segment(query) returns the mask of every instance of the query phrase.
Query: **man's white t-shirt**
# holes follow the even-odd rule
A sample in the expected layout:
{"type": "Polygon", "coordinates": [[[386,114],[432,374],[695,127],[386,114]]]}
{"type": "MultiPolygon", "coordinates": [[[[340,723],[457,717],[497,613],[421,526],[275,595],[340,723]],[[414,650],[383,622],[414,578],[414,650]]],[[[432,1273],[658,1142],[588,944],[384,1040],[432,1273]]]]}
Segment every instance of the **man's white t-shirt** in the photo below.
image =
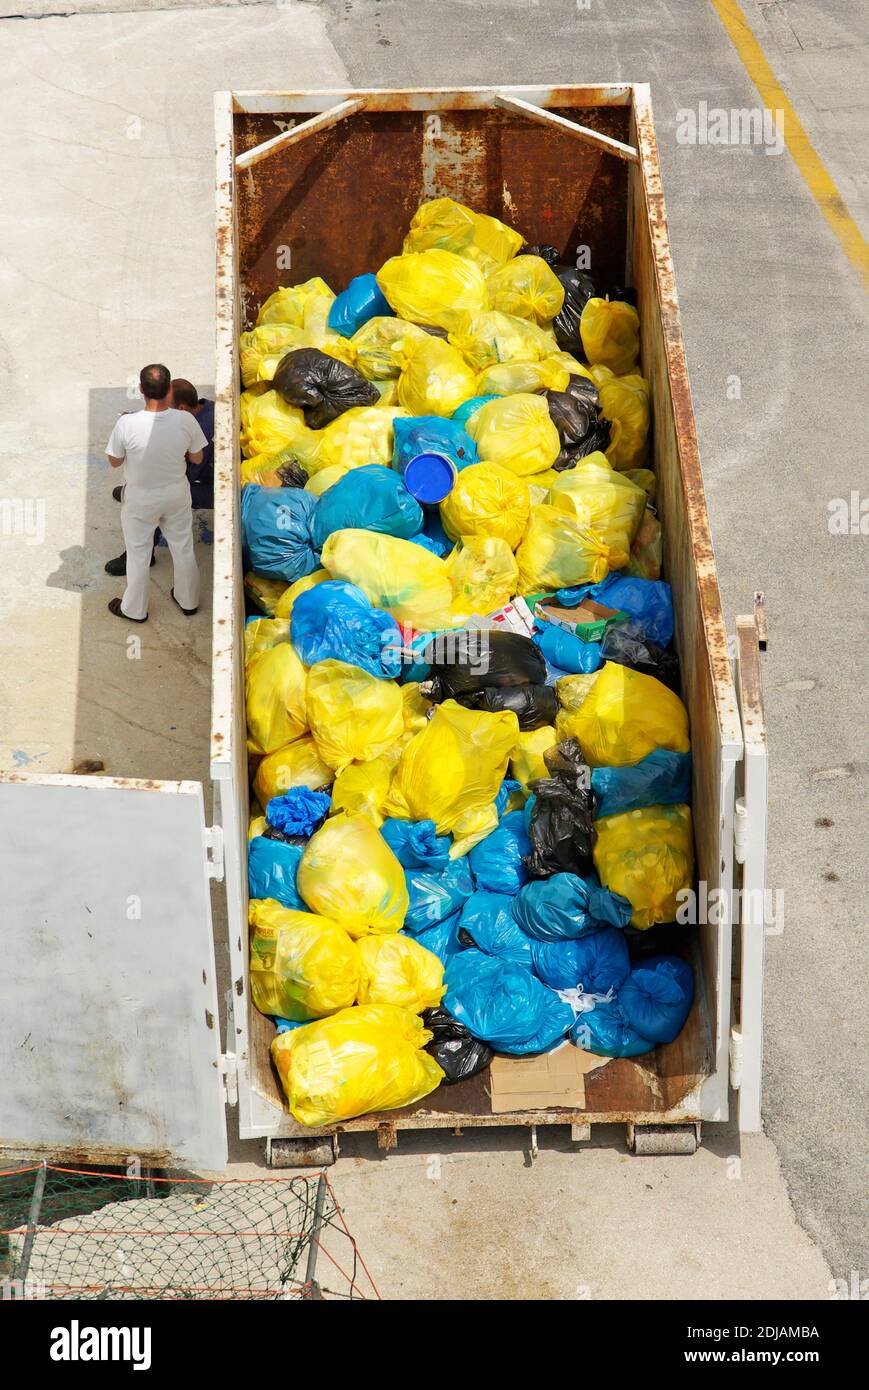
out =
{"type": "Polygon", "coordinates": [[[172,490],[186,480],[186,452],[198,452],[206,447],[207,441],[196,419],[191,413],[170,408],[162,411],[143,410],[123,415],[118,418],[106,446],[106,453],[112,457],[124,459],[125,481],[129,491],[138,494],[172,490]]]}

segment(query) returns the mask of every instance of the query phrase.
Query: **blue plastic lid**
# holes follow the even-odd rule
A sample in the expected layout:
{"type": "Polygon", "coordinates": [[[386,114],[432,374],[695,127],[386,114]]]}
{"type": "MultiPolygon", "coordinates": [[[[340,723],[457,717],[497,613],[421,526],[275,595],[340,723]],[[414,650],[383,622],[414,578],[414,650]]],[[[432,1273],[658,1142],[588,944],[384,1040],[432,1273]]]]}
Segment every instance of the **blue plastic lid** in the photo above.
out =
{"type": "Polygon", "coordinates": [[[403,474],[405,486],[414,498],[422,504],[432,504],[439,503],[447,497],[455,483],[457,473],[455,465],[446,455],[430,452],[418,454],[407,463],[403,474]]]}

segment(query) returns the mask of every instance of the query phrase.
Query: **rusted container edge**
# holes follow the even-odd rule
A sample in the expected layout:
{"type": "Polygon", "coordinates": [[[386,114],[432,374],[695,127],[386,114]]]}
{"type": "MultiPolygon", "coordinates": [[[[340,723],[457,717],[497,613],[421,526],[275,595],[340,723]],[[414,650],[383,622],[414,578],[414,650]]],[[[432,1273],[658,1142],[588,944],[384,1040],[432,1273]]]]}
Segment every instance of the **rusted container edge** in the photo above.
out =
{"type": "Polygon", "coordinates": [[[631,104],[631,84],[597,84],[589,86],[507,86],[484,88],[469,87],[420,89],[336,89],[301,91],[232,91],[233,111],[246,114],[291,113],[295,111],[319,112],[348,99],[357,98],[365,100],[369,110],[378,112],[448,110],[476,110],[493,108],[496,92],[502,92],[544,107],[595,106],[627,106],[631,104]]]}
{"type": "Polygon", "coordinates": [[[646,210],[651,237],[684,498],[689,527],[713,689],[723,744],[731,746],[731,755],[738,756],[742,747],[742,733],[731,669],[707,509],[685,353],[654,125],[648,83],[634,86],[634,112],[646,210]]]}

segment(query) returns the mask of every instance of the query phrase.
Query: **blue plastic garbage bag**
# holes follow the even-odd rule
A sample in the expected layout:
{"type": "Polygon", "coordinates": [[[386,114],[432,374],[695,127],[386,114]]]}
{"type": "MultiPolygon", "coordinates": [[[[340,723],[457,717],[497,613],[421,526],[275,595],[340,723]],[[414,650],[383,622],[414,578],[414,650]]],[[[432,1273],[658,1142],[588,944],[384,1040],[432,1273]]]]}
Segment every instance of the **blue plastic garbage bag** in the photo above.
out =
{"type": "Polygon", "coordinates": [[[450,861],[445,868],[418,868],[405,870],[405,877],[410,901],[404,923],[410,930],[418,932],[436,924],[460,909],[475,890],[470,868],[465,858],[450,861]]]}
{"type": "Polygon", "coordinates": [[[659,804],[689,804],[691,799],[692,754],[656,749],[635,764],[619,767],[601,767],[593,769],[591,776],[592,788],[597,798],[596,816],[601,817],[659,804]]]}
{"type": "Polygon", "coordinates": [[[252,899],[274,899],[287,908],[299,911],[309,910],[296,889],[296,876],[298,865],[305,847],[256,835],[250,842],[248,848],[248,868],[249,894],[252,899]]]}
{"type": "Polygon", "coordinates": [[[265,577],[282,580],[288,585],[319,568],[319,556],[313,544],[310,531],[311,518],[317,505],[317,499],[303,489],[266,487],[250,483],[242,490],[241,511],[243,546],[246,567],[265,577]]]}
{"type": "Polygon", "coordinates": [[[442,921],[421,931],[412,931],[405,926],[400,933],[412,939],[438,957],[447,969],[454,958],[465,950],[459,939],[458,923],[460,914],[456,912],[442,921]]]}
{"type": "Polygon", "coordinates": [[[494,394],[487,394],[480,396],[473,397],[461,404],[450,418],[453,422],[464,426],[473,414],[484,405],[493,400],[501,398],[494,394]]]}
{"type": "Polygon", "coordinates": [[[619,999],[597,1002],[592,1010],[579,1013],[570,1032],[571,1041],[577,1046],[596,1055],[616,1058],[640,1056],[654,1050],[655,1043],[641,1036],[626,1020],[619,999]]]}
{"type": "Polygon", "coordinates": [[[327,659],[341,660],[382,678],[395,678],[401,670],[401,632],[394,618],[389,614],[373,606],[361,589],[347,582],[330,580],[316,585],[296,598],[291,613],[291,640],[301,660],[308,666],[327,659]]]}
{"type": "Polygon", "coordinates": [[[459,422],[438,416],[414,416],[410,417],[397,417],[393,422],[394,439],[393,466],[397,473],[402,474],[410,460],[421,454],[432,453],[445,455],[452,461],[457,471],[477,462],[477,446],[459,422]]]}
{"type": "Polygon", "coordinates": [[[377,284],[376,276],[371,272],[354,277],[345,290],[336,297],[331,306],[328,317],[328,328],[346,337],[350,337],[372,317],[392,314],[392,310],[377,284]]]}
{"type": "Polygon", "coordinates": [[[331,797],[328,793],[314,791],[305,786],[296,786],[269,801],[266,808],[266,820],[270,826],[286,835],[309,838],[328,815],[331,805],[331,797]]]}
{"type": "Polygon", "coordinates": [[[281,1034],[305,1026],[305,1021],[293,1021],[282,1018],[278,1016],[273,1016],[273,1020],[276,1028],[276,1033],[281,1034]]]}
{"type": "Polygon", "coordinates": [[[411,538],[415,543],[423,545],[433,553],[441,557],[448,555],[453,549],[454,542],[450,540],[443,528],[437,507],[423,508],[424,515],[423,530],[411,538]]]}
{"type": "Polygon", "coordinates": [[[564,1038],[574,1021],[574,1010],[523,966],[468,948],[452,959],[447,972],[447,990],[443,1006],[476,1037],[487,1042],[499,1052],[521,1055],[548,1051],[564,1038]]]}
{"type": "Polygon", "coordinates": [[[618,990],[630,972],[629,953],[623,933],[615,927],[606,927],[589,933],[581,938],[546,941],[530,939],[531,959],[534,972],[549,987],[558,990],[567,990],[581,987],[586,993],[605,994],[611,989],[618,990]]]}
{"type": "Polygon", "coordinates": [[[442,559],[449,549],[453,546],[444,547],[436,538],[430,536],[423,531],[409,538],[411,542],[417,544],[431,553],[442,559]]]}
{"type": "Polygon", "coordinates": [[[589,596],[605,605],[628,613],[642,629],[647,639],[665,647],[672,641],[674,630],[674,619],[671,587],[666,581],[650,580],[612,573],[597,584],[589,584],[558,591],[557,601],[567,607],[573,607],[589,596]]]}
{"type": "Polygon", "coordinates": [[[531,969],[531,942],[512,917],[510,897],[498,892],[476,891],[465,903],[459,916],[459,939],[465,947],[472,944],[482,952],[521,965],[526,969],[531,969]]]}
{"type": "Polygon", "coordinates": [[[515,895],[528,880],[528,871],[523,861],[524,857],[531,852],[531,843],[525,827],[524,808],[503,815],[498,827],[471,849],[468,858],[477,888],[500,894],[515,895]]]}
{"type": "Polygon", "coordinates": [[[584,641],[574,634],[543,620],[536,619],[533,639],[546,660],[565,674],[591,673],[597,670],[602,662],[600,643],[584,641]]]}
{"type": "Polygon", "coordinates": [[[380,463],[353,469],[318,497],[310,525],[311,538],[316,549],[320,550],[333,531],[349,528],[361,529],[405,539],[413,538],[423,526],[423,512],[418,502],[411,495],[398,475],[380,463]]]}
{"type": "Polygon", "coordinates": [[[424,869],[430,871],[445,868],[449,863],[450,836],[437,836],[434,821],[424,820],[416,822],[390,818],[384,821],[379,831],[404,869],[424,869]]]}
{"type": "Polygon", "coordinates": [[[628,925],[633,910],[628,899],[601,886],[596,876],[581,877],[571,873],[556,873],[547,878],[528,883],[512,901],[514,918],[528,935],[543,941],[579,938],[605,925],[622,928],[628,925]]]}
{"type": "Polygon", "coordinates": [[[678,1036],[687,1019],[694,998],[694,981],[691,966],[678,956],[662,955],[645,959],[635,964],[619,992],[619,1002],[627,1023],[640,1034],[656,1043],[670,1043],[678,1036]]]}

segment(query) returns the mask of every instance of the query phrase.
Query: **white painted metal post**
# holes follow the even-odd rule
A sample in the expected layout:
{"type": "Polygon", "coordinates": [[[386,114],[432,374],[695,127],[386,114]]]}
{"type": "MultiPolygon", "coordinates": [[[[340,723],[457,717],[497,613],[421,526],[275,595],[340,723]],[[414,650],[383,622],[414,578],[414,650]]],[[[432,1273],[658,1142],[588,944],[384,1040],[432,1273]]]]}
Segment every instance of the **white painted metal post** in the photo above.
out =
{"type": "Polygon", "coordinates": [[[763,1045],[763,1015],[767,817],[767,748],[763,711],[757,626],[754,617],[738,617],[737,622],[738,689],[744,737],[743,832],[741,839],[742,854],[740,1020],[737,1051],[739,1055],[738,1123],[741,1132],[758,1132],[762,1129],[761,1108],[763,1045]]]}

